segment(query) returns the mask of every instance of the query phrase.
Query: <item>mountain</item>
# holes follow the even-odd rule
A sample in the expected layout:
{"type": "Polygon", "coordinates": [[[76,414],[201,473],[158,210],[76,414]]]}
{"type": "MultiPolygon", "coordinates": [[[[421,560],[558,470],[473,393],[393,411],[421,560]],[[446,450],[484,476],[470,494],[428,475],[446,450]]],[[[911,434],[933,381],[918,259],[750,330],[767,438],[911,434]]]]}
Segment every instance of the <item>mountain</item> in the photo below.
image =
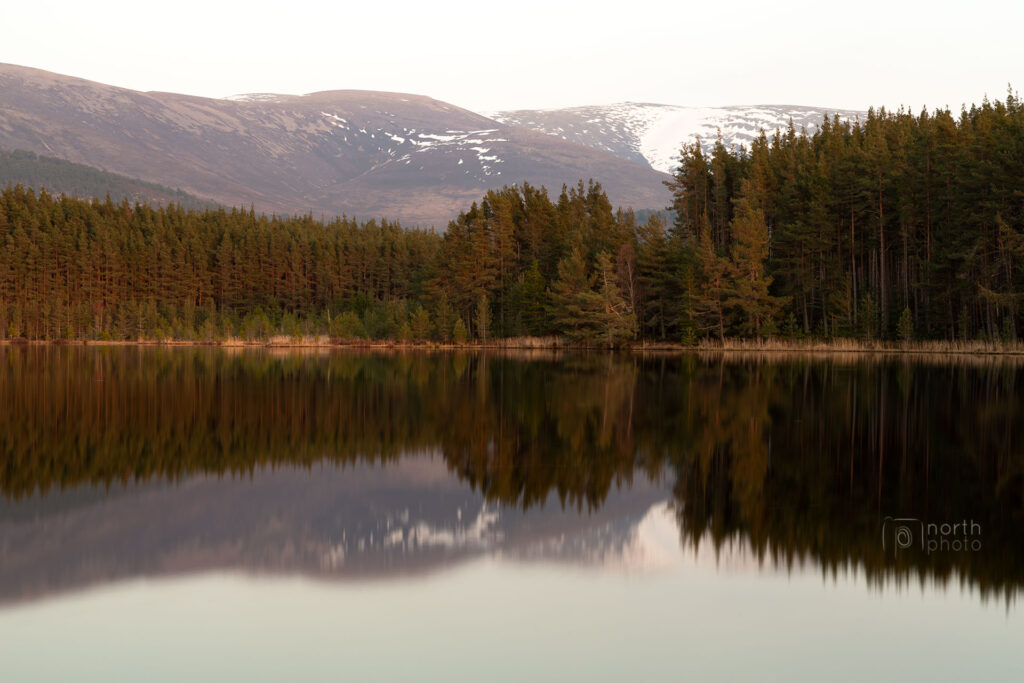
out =
{"type": "MultiPolygon", "coordinates": [[[[642,569],[660,556],[636,530],[652,508],[665,511],[666,487],[638,477],[630,486],[612,489],[600,507],[586,512],[559,505],[554,493],[547,505],[524,509],[490,502],[451,473],[443,460],[411,455],[388,464],[323,465],[311,471],[290,467],[258,469],[243,477],[198,474],[172,483],[151,481],[100,487],[74,487],[14,502],[0,498],[0,604],[33,599],[119,581],[213,571],[309,576],[325,579],[355,579],[420,574],[441,570],[477,557],[498,555],[531,561],[552,560],[597,567],[642,569]]],[[[679,542],[674,517],[667,517],[669,547],[673,551],[679,542]]]]}
{"type": "Polygon", "coordinates": [[[406,224],[443,226],[487,189],[525,181],[557,191],[562,184],[592,177],[600,181],[615,204],[659,209],[670,201],[661,174],[644,164],[518,126],[501,123],[450,104],[418,95],[346,90],[320,92],[302,96],[263,94],[214,99],[159,92],[138,92],[20,66],[0,65],[0,148],[27,150],[174,187],[229,205],[251,205],[265,212],[394,217],[406,224]]]}
{"type": "Polygon", "coordinates": [[[202,209],[214,206],[214,202],[202,199],[184,192],[156,184],[51,157],[41,156],[21,150],[5,151],[0,149],[0,188],[20,184],[37,190],[46,189],[50,194],[72,196],[85,199],[110,197],[116,204],[126,200],[133,204],[138,203],[156,205],[178,204],[187,208],[202,209]]]}
{"type": "Polygon", "coordinates": [[[677,164],[682,143],[700,139],[705,146],[713,144],[720,129],[727,147],[749,146],[763,128],[770,136],[777,129],[785,130],[791,119],[798,132],[803,126],[812,134],[825,116],[839,115],[841,119],[854,119],[867,113],[861,111],[786,105],[768,105],[713,107],[696,107],[625,102],[617,104],[546,110],[522,110],[495,112],[490,115],[493,119],[509,125],[522,126],[567,141],[574,142],[633,161],[647,164],[656,170],[671,173],[677,164]]]}

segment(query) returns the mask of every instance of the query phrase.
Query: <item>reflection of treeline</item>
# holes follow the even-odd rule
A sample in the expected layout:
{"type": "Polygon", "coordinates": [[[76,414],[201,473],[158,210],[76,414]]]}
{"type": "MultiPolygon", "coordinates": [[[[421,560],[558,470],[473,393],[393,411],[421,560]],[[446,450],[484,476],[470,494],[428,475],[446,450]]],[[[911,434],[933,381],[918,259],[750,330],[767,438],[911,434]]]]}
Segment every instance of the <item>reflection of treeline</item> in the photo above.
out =
{"type": "Polygon", "coordinates": [[[1022,373],[1016,367],[995,365],[978,368],[956,365],[924,366],[897,360],[886,363],[721,363],[717,374],[705,373],[703,381],[689,383],[690,403],[697,402],[695,435],[679,468],[676,488],[677,508],[684,541],[695,544],[709,536],[717,547],[736,539],[749,541],[758,554],[786,565],[812,558],[830,572],[863,567],[870,580],[881,582],[915,573],[944,581],[958,573],[985,592],[995,589],[1014,593],[1024,578],[1024,560],[1019,541],[1024,530],[1024,439],[1019,428],[1024,411],[1022,373]],[[893,553],[892,538],[887,554],[882,547],[882,521],[886,516],[915,518],[938,523],[972,520],[982,525],[982,550],[977,553],[893,553]]]}
{"type": "Polygon", "coordinates": [[[0,348],[0,403],[0,485],[7,496],[22,497],[37,491],[86,483],[103,484],[155,477],[177,479],[196,472],[245,472],[275,464],[311,466],[320,461],[386,461],[411,452],[440,451],[453,469],[492,498],[523,505],[539,503],[556,491],[564,502],[599,504],[615,481],[628,481],[635,471],[628,406],[634,384],[632,363],[613,362],[600,374],[568,364],[503,360],[477,356],[402,354],[390,356],[350,354],[274,356],[268,353],[229,354],[216,350],[133,348],[90,350],[73,347],[0,348]]]}
{"type": "Polygon", "coordinates": [[[612,487],[641,472],[655,478],[673,473],[684,543],[710,535],[717,545],[738,537],[750,541],[757,551],[788,561],[809,557],[831,570],[860,565],[876,580],[913,571],[944,579],[957,571],[983,590],[1015,591],[1024,579],[1024,558],[1018,542],[1024,532],[1024,445],[1019,427],[1024,410],[1024,375],[1016,364],[936,365],[900,361],[837,363],[789,359],[775,363],[707,357],[566,356],[556,362],[457,354],[370,354],[276,355],[258,350],[234,354],[214,349],[7,347],[0,354],[0,486],[7,497],[22,498],[38,490],[154,478],[178,479],[193,473],[245,473],[264,466],[315,466],[320,462],[388,461],[410,452],[437,452],[457,475],[492,500],[519,506],[538,505],[554,493],[567,505],[599,506],[612,487]],[[983,550],[976,554],[903,555],[898,563],[882,552],[880,520],[888,514],[938,522],[974,520],[983,526],[983,550]]]}

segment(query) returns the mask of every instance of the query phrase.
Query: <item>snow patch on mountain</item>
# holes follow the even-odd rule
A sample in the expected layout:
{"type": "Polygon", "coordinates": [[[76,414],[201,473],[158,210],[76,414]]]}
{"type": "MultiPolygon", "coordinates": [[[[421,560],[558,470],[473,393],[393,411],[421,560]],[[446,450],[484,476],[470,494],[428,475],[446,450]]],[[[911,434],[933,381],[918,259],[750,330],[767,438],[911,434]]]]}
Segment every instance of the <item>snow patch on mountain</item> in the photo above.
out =
{"type": "Polygon", "coordinates": [[[243,102],[277,102],[281,101],[281,95],[272,93],[248,93],[244,94],[238,94],[225,97],[223,99],[232,101],[243,102]]]}
{"type": "MultiPolygon", "coordinates": [[[[490,128],[475,130],[454,130],[426,131],[397,125],[392,119],[382,126],[380,120],[368,121],[357,126],[340,116],[331,112],[320,112],[321,116],[333,132],[341,133],[346,144],[350,143],[349,134],[354,135],[355,139],[351,143],[359,146],[360,150],[377,155],[376,169],[391,163],[410,165],[423,159],[422,155],[450,155],[457,160],[456,166],[463,166],[467,160],[476,159],[476,168],[468,168],[463,172],[484,183],[488,177],[501,175],[498,165],[506,163],[499,150],[510,142],[508,137],[502,136],[500,128],[490,128]]],[[[390,116],[389,112],[376,112],[385,116],[390,116]]]]}
{"type": "MultiPolygon", "coordinates": [[[[475,158],[477,167],[463,171],[483,183],[488,176],[500,176],[501,172],[497,167],[505,162],[497,148],[509,143],[509,138],[501,136],[500,129],[458,130],[447,129],[436,133],[399,126],[391,120],[392,127],[382,127],[378,124],[369,123],[356,127],[343,117],[327,111],[320,111],[321,115],[330,128],[343,133],[343,140],[349,144],[349,134],[355,135],[357,144],[364,150],[369,149],[380,155],[377,167],[393,162],[411,165],[424,154],[452,154],[460,167],[467,159],[475,158]]],[[[389,112],[376,112],[385,115],[389,112]]]]}
{"type": "Polygon", "coordinates": [[[798,132],[803,127],[811,135],[826,116],[838,115],[842,120],[853,120],[865,113],[860,111],[786,105],[765,105],[718,107],[704,107],[625,102],[616,104],[547,110],[526,110],[495,112],[484,114],[502,123],[522,126],[570,141],[576,142],[671,173],[678,165],[681,146],[699,139],[706,148],[713,144],[720,131],[725,145],[730,148],[749,147],[763,129],[770,136],[777,130],[785,130],[791,121],[798,132]]]}

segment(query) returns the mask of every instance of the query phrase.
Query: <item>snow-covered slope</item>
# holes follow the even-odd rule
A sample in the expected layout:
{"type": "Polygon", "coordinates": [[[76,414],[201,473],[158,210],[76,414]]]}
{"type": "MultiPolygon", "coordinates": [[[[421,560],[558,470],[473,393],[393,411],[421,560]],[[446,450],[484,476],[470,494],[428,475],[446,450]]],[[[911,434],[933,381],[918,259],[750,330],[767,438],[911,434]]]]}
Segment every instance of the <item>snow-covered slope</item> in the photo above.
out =
{"type": "Polygon", "coordinates": [[[623,103],[548,110],[524,110],[493,112],[485,115],[503,123],[518,125],[615,154],[626,159],[647,163],[659,171],[672,172],[677,164],[681,145],[699,138],[706,147],[714,142],[720,129],[726,146],[750,145],[763,128],[770,136],[776,129],[787,127],[791,119],[798,131],[803,127],[811,134],[826,116],[837,114],[843,119],[852,119],[865,114],[859,111],[788,105],[765,105],[714,107],[701,107],[627,102],[623,103]]]}

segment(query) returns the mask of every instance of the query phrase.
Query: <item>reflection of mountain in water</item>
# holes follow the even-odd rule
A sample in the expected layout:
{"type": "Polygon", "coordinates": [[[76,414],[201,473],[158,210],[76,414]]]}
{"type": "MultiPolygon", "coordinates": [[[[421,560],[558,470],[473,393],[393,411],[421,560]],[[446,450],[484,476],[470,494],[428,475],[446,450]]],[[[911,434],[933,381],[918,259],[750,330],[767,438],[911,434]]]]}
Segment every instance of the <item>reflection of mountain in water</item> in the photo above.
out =
{"type": "Polygon", "coordinates": [[[276,354],[200,349],[0,348],[0,489],[3,493],[0,551],[11,595],[114,577],[213,567],[353,575],[422,570],[482,552],[600,562],[602,552],[627,567],[654,496],[625,511],[644,480],[671,482],[672,510],[684,544],[745,547],[776,565],[809,562],[827,572],[863,570],[871,581],[917,577],[965,583],[985,594],[1015,594],[1024,581],[1024,373],[1019,360],[870,358],[567,355],[528,360],[488,354],[276,354]],[[885,553],[880,540],[886,515],[941,523],[969,519],[983,528],[983,547],[974,553],[885,553]],[[590,514],[547,515],[562,505],[590,514]],[[425,461],[433,475],[408,478],[425,461]],[[215,476],[253,478],[245,486],[215,476]],[[388,476],[417,484],[390,487],[388,476]],[[409,453],[432,454],[434,459],[408,459],[409,453]]]}
{"type": "Polygon", "coordinates": [[[530,562],[543,561],[556,561],[629,573],[657,571],[677,567],[680,553],[679,541],[680,531],[671,503],[659,502],[644,510],[642,516],[632,515],[617,517],[601,522],[604,516],[575,534],[552,534],[544,535],[524,546],[515,548],[505,554],[516,559],[530,562]]]}
{"type": "Polygon", "coordinates": [[[195,476],[176,484],[156,483],[114,488],[106,499],[78,489],[31,500],[31,515],[22,504],[0,503],[0,600],[12,600],[134,577],[214,570],[305,574],[323,577],[380,577],[429,571],[484,554],[499,553],[536,559],[553,556],[581,563],[608,562],[628,551],[636,524],[653,504],[669,495],[663,487],[638,481],[627,489],[614,490],[599,510],[564,509],[556,499],[526,510],[487,501],[448,472],[440,457],[405,457],[385,467],[363,464],[342,468],[332,465],[305,470],[293,469],[261,470],[248,477],[195,476]]]}

